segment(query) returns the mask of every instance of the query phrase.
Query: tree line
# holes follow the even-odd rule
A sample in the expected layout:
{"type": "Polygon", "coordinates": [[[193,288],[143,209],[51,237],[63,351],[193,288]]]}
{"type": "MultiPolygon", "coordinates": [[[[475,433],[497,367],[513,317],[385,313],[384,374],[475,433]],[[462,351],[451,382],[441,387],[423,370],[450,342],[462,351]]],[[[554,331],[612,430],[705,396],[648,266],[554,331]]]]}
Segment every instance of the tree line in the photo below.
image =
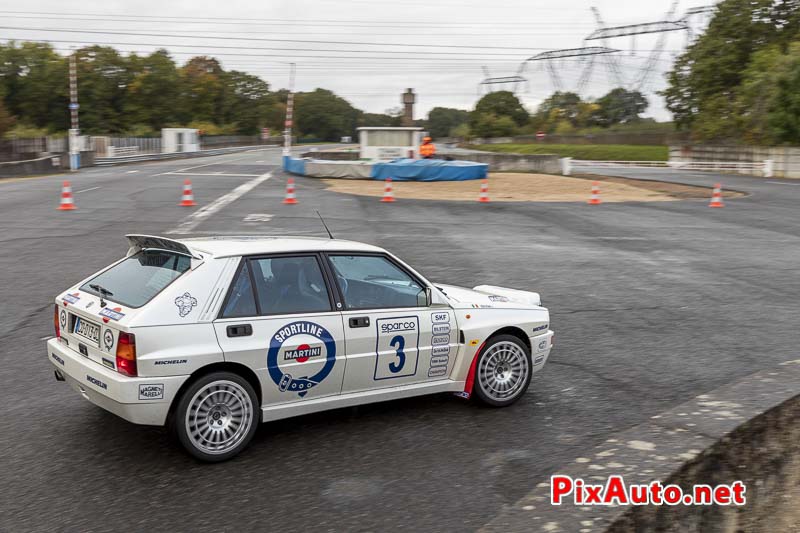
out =
{"type": "MultiPolygon", "coordinates": [[[[146,55],[125,55],[108,46],[89,46],[75,50],[80,108],[80,125],[83,133],[146,136],[158,135],[162,127],[188,126],[202,130],[207,134],[256,134],[263,128],[269,128],[274,135],[283,130],[288,92],[284,89],[273,91],[267,81],[245,72],[224,69],[215,58],[203,56],[193,57],[182,65],[177,64],[165,49],[146,55]]],[[[575,93],[556,93],[544,101],[534,113],[529,113],[513,93],[504,91],[487,94],[479,100],[473,111],[442,107],[432,109],[427,120],[415,121],[436,137],[493,137],[537,132],[569,133],[588,127],[604,127],[635,122],[648,105],[642,94],[617,88],[599,99],[583,100],[575,93]]],[[[49,44],[30,42],[0,44],[0,136],[5,131],[18,137],[48,134],[64,134],[69,127],[69,58],[57,53],[49,44]]],[[[365,113],[331,91],[320,88],[295,95],[294,131],[299,137],[336,142],[343,136],[353,136],[358,126],[400,126],[402,112],[400,108],[382,113],[365,113]]]]}
{"type": "MultiPolygon", "coordinates": [[[[202,56],[194,57],[179,66],[164,49],[145,55],[123,55],[112,47],[92,46],[75,50],[77,69],[81,131],[88,134],[121,134],[139,136],[159,135],[162,127],[186,126],[198,128],[208,134],[258,134],[261,128],[269,128],[273,134],[280,134],[285,120],[287,90],[272,91],[268,82],[245,72],[224,69],[215,58],[202,56]]],[[[29,42],[0,44],[0,136],[6,131],[19,136],[65,133],[69,127],[69,58],[59,54],[48,44],[29,42]]],[[[330,91],[323,89],[296,94],[295,128],[298,135],[326,140],[338,140],[341,135],[351,135],[356,127],[364,125],[399,125],[399,113],[389,114],[364,113],[330,91]]]]}
{"type": "Polygon", "coordinates": [[[723,0],[717,6],[708,28],[677,60],[668,77],[669,87],[662,93],[678,127],[690,132],[695,140],[710,142],[741,142],[757,144],[800,144],[800,0],[723,0]]]}

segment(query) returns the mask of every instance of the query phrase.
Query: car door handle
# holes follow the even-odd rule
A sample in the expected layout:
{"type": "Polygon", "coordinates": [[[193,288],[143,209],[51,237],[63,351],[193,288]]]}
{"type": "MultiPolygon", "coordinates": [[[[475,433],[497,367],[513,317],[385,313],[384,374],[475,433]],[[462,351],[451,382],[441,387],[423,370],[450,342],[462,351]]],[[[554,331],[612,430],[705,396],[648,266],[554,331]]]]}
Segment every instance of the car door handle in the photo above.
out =
{"type": "Polygon", "coordinates": [[[370,320],[368,316],[364,317],[353,317],[349,318],[349,324],[350,328],[355,328],[368,327],[370,324],[370,320]]]}
{"type": "Polygon", "coordinates": [[[239,325],[233,325],[227,326],[226,331],[228,337],[236,337],[251,336],[253,332],[251,324],[241,324],[239,325]]]}

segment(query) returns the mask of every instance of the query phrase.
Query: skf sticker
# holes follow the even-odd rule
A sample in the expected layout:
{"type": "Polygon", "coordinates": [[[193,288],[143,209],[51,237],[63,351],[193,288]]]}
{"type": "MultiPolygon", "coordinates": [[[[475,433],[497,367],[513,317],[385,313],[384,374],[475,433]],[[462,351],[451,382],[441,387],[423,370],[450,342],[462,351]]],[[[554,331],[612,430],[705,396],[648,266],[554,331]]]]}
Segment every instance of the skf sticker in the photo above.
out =
{"type": "Polygon", "coordinates": [[[450,319],[449,312],[435,312],[431,314],[431,321],[434,323],[449,323],[450,319]]]}
{"type": "Polygon", "coordinates": [[[336,344],[331,334],[324,328],[318,324],[306,321],[296,321],[280,328],[271,339],[267,357],[267,364],[269,375],[281,392],[296,393],[302,398],[307,394],[309,390],[321,383],[330,373],[335,365],[336,357],[336,344]],[[289,373],[284,370],[298,368],[304,375],[295,378],[289,373]],[[295,340],[289,349],[283,350],[283,345],[290,340],[295,340]],[[313,348],[319,348],[319,358],[312,355],[316,350],[313,348]],[[316,344],[321,341],[321,346],[312,347],[310,343],[316,344]],[[310,365],[307,369],[296,365],[310,365]],[[323,346],[326,354],[322,357],[323,346]],[[283,357],[278,357],[283,351],[283,357]]]}
{"type": "Polygon", "coordinates": [[[111,350],[114,344],[114,337],[113,333],[110,329],[106,329],[104,333],[103,339],[104,341],[104,345],[107,351],[111,350]]]}
{"type": "Polygon", "coordinates": [[[106,308],[102,309],[99,314],[103,318],[103,322],[107,324],[110,320],[119,321],[126,315],[120,311],[123,309],[117,307],[113,309],[106,308]]]}
{"type": "Polygon", "coordinates": [[[96,386],[107,390],[107,384],[106,384],[100,380],[89,375],[86,375],[86,380],[96,386]]]}
{"type": "Polygon", "coordinates": [[[180,317],[186,317],[198,303],[196,298],[192,297],[189,292],[185,292],[182,296],[177,297],[174,302],[178,309],[180,317]]]}
{"type": "Polygon", "coordinates": [[[159,400],[164,398],[164,384],[140,384],[139,389],[138,396],[139,400],[159,400]]]}
{"type": "Polygon", "coordinates": [[[66,294],[63,298],[65,305],[68,304],[73,304],[77,303],[80,299],[80,294],[78,293],[75,293],[71,294],[66,294]]]}

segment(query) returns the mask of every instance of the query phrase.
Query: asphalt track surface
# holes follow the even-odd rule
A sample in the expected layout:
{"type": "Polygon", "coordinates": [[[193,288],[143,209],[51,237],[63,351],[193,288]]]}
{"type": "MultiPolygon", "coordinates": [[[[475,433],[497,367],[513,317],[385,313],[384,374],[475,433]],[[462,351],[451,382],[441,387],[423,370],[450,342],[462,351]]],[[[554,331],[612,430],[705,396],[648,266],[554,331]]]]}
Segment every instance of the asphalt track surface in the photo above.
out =
{"type": "MultiPolygon", "coordinates": [[[[726,209],[709,209],[704,201],[589,205],[570,203],[460,203],[440,201],[401,201],[387,206],[374,198],[327,193],[314,179],[298,179],[299,206],[281,205],[286,178],[278,169],[279,151],[267,150],[215,157],[86,170],[71,176],[78,211],[56,212],[61,176],[0,181],[0,276],[2,280],[0,392],[1,531],[373,531],[476,530],[539,483],[608,438],[694,396],[786,360],[796,359],[800,300],[797,266],[800,256],[800,181],[723,176],[723,185],[751,194],[728,202],[726,209]],[[164,429],[135,426],[95,407],[54,379],[43,341],[52,335],[53,295],[126,253],[125,233],[163,234],[182,227],[193,235],[254,233],[324,235],[314,210],[320,209],[335,235],[381,245],[398,254],[433,280],[469,286],[486,283],[539,291],[551,312],[556,344],[547,367],[534,377],[529,393],[512,408],[493,410],[445,394],[334,411],[262,425],[250,447],[238,459],[218,465],[199,464],[169,442],[164,429]],[[197,202],[203,207],[267,171],[273,175],[204,219],[185,218],[198,210],[177,207],[183,179],[191,177],[197,202]]],[[[614,173],[710,185],[721,178],[707,174],[649,170],[614,173]]]]}

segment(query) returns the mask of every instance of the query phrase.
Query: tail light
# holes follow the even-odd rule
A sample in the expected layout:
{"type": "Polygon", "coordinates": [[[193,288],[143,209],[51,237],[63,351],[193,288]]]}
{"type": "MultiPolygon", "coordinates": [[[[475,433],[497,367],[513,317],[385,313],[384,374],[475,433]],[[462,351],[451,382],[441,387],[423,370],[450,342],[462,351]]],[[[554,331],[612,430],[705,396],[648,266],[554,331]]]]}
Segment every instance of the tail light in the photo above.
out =
{"type": "Polygon", "coordinates": [[[118,338],[116,357],[116,365],[119,372],[133,377],[137,376],[136,351],[135,336],[129,333],[121,332],[118,338]]]}
{"type": "Polygon", "coordinates": [[[61,337],[60,327],[59,312],[59,308],[58,304],[55,304],[54,309],[54,323],[55,337],[58,339],[62,338],[61,337]]]}

